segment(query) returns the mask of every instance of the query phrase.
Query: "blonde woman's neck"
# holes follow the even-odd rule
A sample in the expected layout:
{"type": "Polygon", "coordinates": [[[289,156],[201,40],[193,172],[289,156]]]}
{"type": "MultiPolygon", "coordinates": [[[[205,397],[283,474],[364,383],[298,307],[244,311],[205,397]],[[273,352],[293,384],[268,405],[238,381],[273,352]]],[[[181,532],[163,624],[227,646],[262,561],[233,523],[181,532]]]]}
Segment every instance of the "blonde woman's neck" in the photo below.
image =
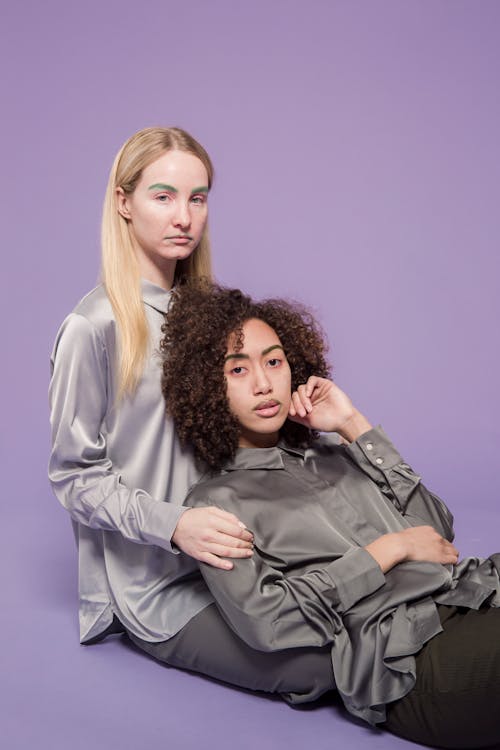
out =
{"type": "Polygon", "coordinates": [[[168,291],[173,287],[177,260],[165,259],[164,263],[156,263],[142,253],[138,257],[138,264],[141,277],[168,291]]]}

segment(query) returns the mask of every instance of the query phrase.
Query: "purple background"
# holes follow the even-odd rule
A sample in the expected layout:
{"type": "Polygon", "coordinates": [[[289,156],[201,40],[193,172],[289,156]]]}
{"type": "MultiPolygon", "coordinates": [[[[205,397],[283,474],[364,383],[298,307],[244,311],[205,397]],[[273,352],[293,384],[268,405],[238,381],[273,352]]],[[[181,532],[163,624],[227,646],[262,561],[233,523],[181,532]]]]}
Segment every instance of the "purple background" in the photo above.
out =
{"type": "Polygon", "coordinates": [[[303,748],[313,737],[316,750],[331,747],[336,740],[345,747],[403,747],[409,744],[347,721],[328,705],[308,713],[161,667],[127,648],[119,638],[86,650],[77,643],[75,553],[67,517],[52,496],[46,481],[48,356],[59,322],[97,279],[100,207],[112,157],[126,137],[147,124],[178,124],[193,132],[211,153],[218,173],[211,201],[211,227],[218,279],[261,295],[288,295],[312,304],[330,336],[336,377],[373,421],[381,421],[410,462],[456,511],[458,546],[464,554],[485,555],[498,548],[499,346],[499,262],[500,4],[494,1],[350,1],[236,0],[66,2],[4,4],[1,27],[2,121],[3,292],[2,439],[3,486],[2,581],[3,594],[1,727],[5,748],[127,748],[162,746],[174,748],[303,748]]]}

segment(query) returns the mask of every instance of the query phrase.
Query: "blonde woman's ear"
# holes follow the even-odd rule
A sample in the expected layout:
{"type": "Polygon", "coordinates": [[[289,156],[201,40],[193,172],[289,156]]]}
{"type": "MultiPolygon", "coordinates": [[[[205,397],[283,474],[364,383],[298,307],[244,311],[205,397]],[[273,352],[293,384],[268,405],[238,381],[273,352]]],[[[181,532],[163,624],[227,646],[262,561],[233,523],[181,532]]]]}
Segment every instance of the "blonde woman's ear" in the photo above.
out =
{"type": "Polygon", "coordinates": [[[117,187],[115,193],[116,197],[117,209],[120,214],[124,219],[129,220],[131,217],[128,202],[128,197],[125,193],[122,187],[117,187]]]}

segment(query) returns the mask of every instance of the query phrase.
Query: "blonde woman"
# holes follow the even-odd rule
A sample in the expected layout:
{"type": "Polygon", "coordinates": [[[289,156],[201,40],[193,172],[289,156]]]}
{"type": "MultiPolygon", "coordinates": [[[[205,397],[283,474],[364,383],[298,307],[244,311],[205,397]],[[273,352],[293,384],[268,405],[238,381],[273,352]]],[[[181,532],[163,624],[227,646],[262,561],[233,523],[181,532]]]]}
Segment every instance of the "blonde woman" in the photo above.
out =
{"type": "Polygon", "coordinates": [[[102,227],[102,284],[89,293],[63,322],[53,349],[50,395],[53,446],[48,473],[56,496],[71,515],[78,546],[79,564],[80,641],[89,645],[114,632],[126,632],[139,647],[170,664],[195,670],[245,687],[292,695],[291,700],[310,700],[333,686],[331,661],[327,650],[301,649],[273,654],[255,652],[235,636],[219,615],[197,568],[197,560],[231,571],[231,558],[252,556],[252,536],[235,515],[214,507],[187,509],[182,504],[189,488],[199,477],[191,452],[181,447],[165,411],[160,384],[162,364],[158,352],[162,324],[168,309],[171,289],[181,278],[210,276],[210,253],[207,227],[208,199],[214,171],[205,149],[185,131],[177,128],[147,128],[133,135],[120,150],[112,167],[105,198],[102,227]]]}

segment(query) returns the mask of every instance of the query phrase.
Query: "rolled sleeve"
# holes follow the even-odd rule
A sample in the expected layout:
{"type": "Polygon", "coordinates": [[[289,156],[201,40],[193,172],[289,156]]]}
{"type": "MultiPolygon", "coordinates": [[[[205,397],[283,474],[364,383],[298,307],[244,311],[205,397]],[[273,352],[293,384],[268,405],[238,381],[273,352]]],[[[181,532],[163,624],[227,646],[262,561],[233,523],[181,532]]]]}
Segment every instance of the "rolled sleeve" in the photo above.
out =
{"type": "Polygon", "coordinates": [[[332,589],[336,591],[336,597],[339,603],[339,610],[346,611],[363,598],[371,594],[385,584],[385,577],[380,567],[373,557],[363,548],[352,548],[339,559],[328,565],[325,570],[332,582],[332,589]]]}

